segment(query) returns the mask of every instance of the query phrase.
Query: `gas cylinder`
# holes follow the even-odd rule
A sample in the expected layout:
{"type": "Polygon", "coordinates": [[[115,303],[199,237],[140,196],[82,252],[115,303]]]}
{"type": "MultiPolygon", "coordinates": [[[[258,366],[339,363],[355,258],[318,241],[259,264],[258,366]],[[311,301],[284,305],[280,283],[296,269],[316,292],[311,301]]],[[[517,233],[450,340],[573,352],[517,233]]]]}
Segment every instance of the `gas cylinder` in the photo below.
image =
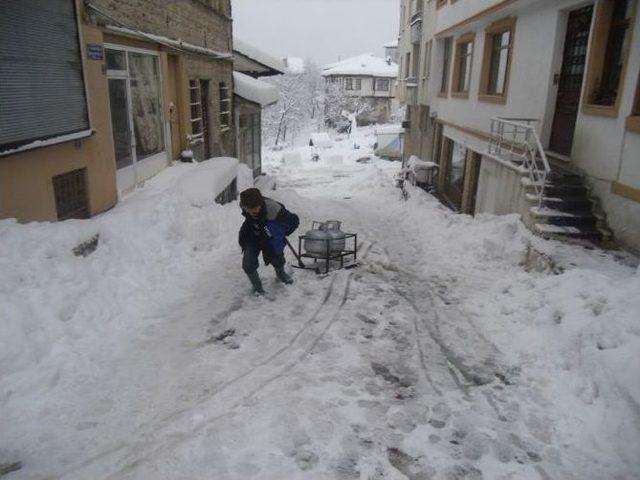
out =
{"type": "Polygon", "coordinates": [[[346,241],[344,232],[341,231],[341,222],[336,220],[330,220],[325,222],[325,228],[327,232],[331,236],[330,247],[330,251],[332,255],[338,254],[343,252],[345,248],[346,241]]]}
{"type": "Polygon", "coordinates": [[[327,257],[331,252],[331,245],[332,235],[327,230],[324,222],[313,221],[312,224],[312,229],[306,232],[305,235],[303,246],[305,253],[314,257],[321,258],[327,257]]]}

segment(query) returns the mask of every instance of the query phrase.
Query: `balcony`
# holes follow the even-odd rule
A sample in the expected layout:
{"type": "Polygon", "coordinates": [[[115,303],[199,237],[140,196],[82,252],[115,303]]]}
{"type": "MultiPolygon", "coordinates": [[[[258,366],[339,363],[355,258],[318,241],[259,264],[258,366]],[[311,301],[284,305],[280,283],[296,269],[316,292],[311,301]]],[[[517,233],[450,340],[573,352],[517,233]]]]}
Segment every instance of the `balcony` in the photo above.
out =
{"type": "Polygon", "coordinates": [[[418,44],[421,42],[422,34],[422,11],[418,11],[411,19],[410,26],[410,40],[412,44],[418,44]]]}

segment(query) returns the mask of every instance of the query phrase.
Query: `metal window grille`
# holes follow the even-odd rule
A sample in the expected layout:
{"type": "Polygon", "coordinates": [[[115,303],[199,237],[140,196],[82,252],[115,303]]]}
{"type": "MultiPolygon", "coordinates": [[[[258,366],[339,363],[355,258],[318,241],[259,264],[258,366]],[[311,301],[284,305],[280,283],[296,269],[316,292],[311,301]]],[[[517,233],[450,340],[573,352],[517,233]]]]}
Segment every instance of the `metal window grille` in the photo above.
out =
{"type": "Polygon", "coordinates": [[[189,83],[191,117],[191,124],[192,130],[191,141],[192,145],[203,141],[203,119],[201,97],[200,82],[197,80],[190,80],[189,83]]]}
{"type": "Polygon", "coordinates": [[[223,131],[229,128],[230,123],[231,101],[229,93],[229,89],[225,82],[220,82],[219,85],[220,107],[220,127],[223,131]]]}
{"type": "Polygon", "coordinates": [[[55,176],[52,180],[53,184],[58,220],[64,220],[74,218],[88,218],[89,214],[86,184],[86,169],[83,168],[55,176]]]}

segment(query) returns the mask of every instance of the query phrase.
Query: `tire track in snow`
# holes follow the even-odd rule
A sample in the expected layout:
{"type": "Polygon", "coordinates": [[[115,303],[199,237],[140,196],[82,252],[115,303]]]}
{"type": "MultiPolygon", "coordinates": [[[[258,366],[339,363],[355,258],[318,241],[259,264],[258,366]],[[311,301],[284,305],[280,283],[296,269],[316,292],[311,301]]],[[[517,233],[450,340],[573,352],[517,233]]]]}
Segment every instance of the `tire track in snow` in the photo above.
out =
{"type": "MultiPolygon", "coordinates": [[[[222,418],[232,414],[240,406],[272,383],[285,376],[302,360],[311,352],[339,317],[340,312],[348,299],[353,271],[346,275],[345,287],[342,293],[336,311],[322,329],[294,360],[288,363],[274,375],[270,376],[247,394],[234,402],[223,413],[202,421],[195,427],[183,432],[170,432],[164,437],[154,441],[141,441],[137,443],[122,443],[102,453],[96,455],[56,478],[60,480],[75,478],[83,480],[87,478],[107,480],[119,479],[124,474],[133,471],[144,464],[156,459],[158,455],[183,443],[222,418]],[[109,458],[109,466],[115,466],[116,471],[106,472],[104,467],[95,463],[109,458]],[[165,441],[165,437],[172,438],[169,442],[165,441]],[[156,448],[149,448],[153,442],[156,448]],[[81,476],[69,476],[78,474],[81,476]]],[[[204,399],[161,419],[160,425],[151,432],[138,432],[137,437],[151,436],[160,429],[170,429],[180,418],[189,414],[195,409],[215,400],[218,396],[259,369],[268,366],[285,353],[291,349],[300,337],[316,320],[323,312],[332,296],[335,284],[340,276],[338,272],[331,280],[320,303],[314,312],[288,342],[268,357],[241,374],[221,384],[217,390],[204,399]]],[[[373,246],[371,242],[360,259],[365,259],[373,246]]],[[[185,418],[184,424],[190,423],[189,419],[185,418]]]]}

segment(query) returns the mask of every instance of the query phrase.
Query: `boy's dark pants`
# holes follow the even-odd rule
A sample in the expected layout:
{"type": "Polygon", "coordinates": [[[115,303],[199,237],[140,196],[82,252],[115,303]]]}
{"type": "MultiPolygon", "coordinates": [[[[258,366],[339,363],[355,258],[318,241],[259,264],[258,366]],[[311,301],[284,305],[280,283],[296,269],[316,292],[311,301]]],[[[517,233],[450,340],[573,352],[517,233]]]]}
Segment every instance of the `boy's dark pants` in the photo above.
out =
{"type": "MultiPolygon", "coordinates": [[[[244,250],[243,255],[242,267],[246,274],[250,275],[254,272],[256,272],[259,266],[259,255],[261,251],[257,245],[253,244],[248,244],[244,250]]],[[[283,268],[285,264],[285,259],[284,254],[273,256],[270,260],[271,264],[277,272],[283,268]]]]}

